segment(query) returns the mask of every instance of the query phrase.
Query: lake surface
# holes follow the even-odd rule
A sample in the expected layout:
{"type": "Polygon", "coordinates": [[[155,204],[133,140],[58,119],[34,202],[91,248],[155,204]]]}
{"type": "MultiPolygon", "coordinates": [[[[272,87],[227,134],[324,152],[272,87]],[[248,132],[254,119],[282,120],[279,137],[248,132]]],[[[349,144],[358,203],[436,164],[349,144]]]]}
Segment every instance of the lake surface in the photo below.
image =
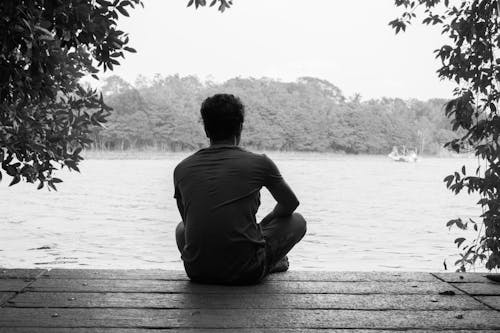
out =
{"type": "MultiPolygon", "coordinates": [[[[402,270],[441,271],[445,259],[449,269],[454,270],[453,263],[457,257],[457,250],[453,240],[462,232],[446,229],[445,224],[449,219],[459,217],[475,217],[480,215],[480,208],[474,204],[478,198],[462,194],[455,196],[445,188],[442,178],[466,164],[468,170],[475,170],[478,160],[461,158],[424,158],[416,163],[396,163],[383,156],[348,156],[328,154],[296,153],[267,153],[275,161],[284,177],[295,191],[301,203],[298,209],[308,220],[308,231],[304,239],[289,254],[291,269],[312,270],[402,270]]],[[[6,179],[0,185],[0,267],[149,268],[183,269],[173,236],[175,227],[180,219],[173,196],[172,173],[176,164],[188,154],[164,154],[160,159],[144,160],[95,159],[85,160],[80,167],[83,173],[60,171],[56,174],[65,181],[58,185],[59,192],[38,191],[32,184],[20,184],[9,188],[6,179]]],[[[273,197],[263,188],[258,218],[262,218],[274,206],[273,197]]]]}

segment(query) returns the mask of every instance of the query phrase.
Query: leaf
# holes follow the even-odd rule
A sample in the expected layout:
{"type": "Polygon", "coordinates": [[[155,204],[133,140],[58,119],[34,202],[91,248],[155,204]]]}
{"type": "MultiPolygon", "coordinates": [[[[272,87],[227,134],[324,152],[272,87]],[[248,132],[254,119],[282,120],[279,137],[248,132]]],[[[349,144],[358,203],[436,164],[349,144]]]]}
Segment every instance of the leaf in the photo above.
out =
{"type": "Polygon", "coordinates": [[[55,185],[54,185],[52,181],[49,180],[48,182],[48,186],[54,190],[57,191],[57,189],[55,185]]]}
{"type": "Polygon", "coordinates": [[[490,108],[493,113],[496,113],[497,109],[494,103],[490,103],[490,108]]]}
{"type": "Polygon", "coordinates": [[[187,7],[190,7],[194,2],[194,0],[190,0],[187,5],[187,7]]]}
{"type": "Polygon", "coordinates": [[[15,175],[13,179],[9,185],[9,187],[14,185],[20,182],[21,179],[19,175],[15,175]]]}
{"type": "Polygon", "coordinates": [[[82,147],[79,147],[75,149],[72,154],[73,156],[78,155],[79,155],[82,150],[82,147]]]}
{"type": "Polygon", "coordinates": [[[43,33],[48,37],[53,38],[53,34],[48,30],[38,25],[36,25],[35,28],[35,30],[37,30],[43,33]]]}
{"type": "Polygon", "coordinates": [[[119,6],[120,7],[116,7],[117,10],[123,15],[127,17],[129,17],[129,13],[124,8],[119,6]]]}
{"type": "Polygon", "coordinates": [[[459,229],[466,230],[467,228],[467,223],[463,223],[461,219],[459,219],[456,221],[456,225],[459,229]]]}
{"type": "Polygon", "coordinates": [[[123,48],[125,49],[123,50],[133,53],[137,53],[137,51],[133,48],[127,46],[123,48]]]}
{"type": "Polygon", "coordinates": [[[446,186],[449,188],[454,178],[454,175],[450,175],[446,177],[445,177],[443,181],[446,182],[446,186]]]}
{"type": "Polygon", "coordinates": [[[51,182],[54,183],[62,183],[63,181],[61,179],[57,178],[51,178],[51,182]]]}
{"type": "Polygon", "coordinates": [[[460,247],[461,245],[465,240],[465,238],[463,237],[458,237],[460,238],[456,238],[454,242],[456,245],[457,243],[457,247],[460,247]]]}
{"type": "Polygon", "coordinates": [[[457,223],[458,222],[462,220],[458,219],[451,219],[453,220],[449,220],[446,224],[446,227],[450,227],[457,223]]]}

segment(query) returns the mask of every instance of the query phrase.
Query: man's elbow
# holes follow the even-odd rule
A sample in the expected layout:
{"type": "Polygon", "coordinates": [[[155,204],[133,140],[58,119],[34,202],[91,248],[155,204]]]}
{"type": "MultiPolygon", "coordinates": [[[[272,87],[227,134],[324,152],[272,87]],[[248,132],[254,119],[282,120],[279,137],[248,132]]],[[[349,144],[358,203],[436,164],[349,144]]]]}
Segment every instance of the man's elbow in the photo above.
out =
{"type": "Polygon", "coordinates": [[[291,211],[292,213],[296,210],[300,203],[298,199],[296,197],[295,199],[290,206],[291,207],[291,211]]]}

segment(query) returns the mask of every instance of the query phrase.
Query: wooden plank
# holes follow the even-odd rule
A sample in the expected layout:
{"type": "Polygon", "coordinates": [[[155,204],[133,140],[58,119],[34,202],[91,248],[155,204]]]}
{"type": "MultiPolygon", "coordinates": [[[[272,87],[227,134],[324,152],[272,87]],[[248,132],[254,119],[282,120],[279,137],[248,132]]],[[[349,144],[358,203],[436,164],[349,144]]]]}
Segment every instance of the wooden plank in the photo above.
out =
{"type": "MultiPolygon", "coordinates": [[[[0,328],[0,333],[31,333],[35,332],[39,333],[123,333],[202,333],[235,332],[235,328],[225,329],[209,329],[205,328],[197,329],[153,329],[131,328],[37,328],[34,332],[33,328],[0,328]]],[[[238,328],[237,333],[325,333],[428,333],[430,330],[382,330],[360,329],[306,329],[302,328],[298,329],[287,329],[277,328],[267,329],[263,328],[257,329],[244,329],[238,328]]],[[[441,333],[498,333],[498,330],[435,330],[441,333]]]]}
{"type": "Polygon", "coordinates": [[[432,274],[425,272],[360,272],[346,271],[332,272],[326,271],[322,272],[310,271],[288,271],[290,272],[278,273],[269,275],[267,279],[271,281],[321,281],[344,282],[378,282],[432,282],[437,280],[432,274]]]}
{"type": "Polygon", "coordinates": [[[40,275],[43,271],[47,271],[43,269],[10,269],[0,268],[0,279],[8,279],[12,278],[25,279],[33,279],[40,275]]]}
{"type": "MultiPolygon", "coordinates": [[[[235,328],[229,329],[209,329],[205,328],[197,329],[153,329],[131,328],[36,328],[36,331],[32,328],[15,327],[3,328],[0,327],[0,333],[32,333],[35,331],[38,333],[202,333],[206,332],[210,333],[227,332],[234,332],[235,328]]],[[[392,330],[350,329],[284,329],[280,328],[264,329],[243,329],[239,328],[236,332],[241,333],[304,333],[428,333],[430,330],[392,330]]],[[[439,330],[440,333],[498,333],[498,330],[439,330]]]]}
{"type": "Polygon", "coordinates": [[[60,279],[107,279],[111,280],[118,279],[133,280],[137,279],[142,280],[188,280],[185,272],[178,270],[143,269],[126,269],[128,270],[120,269],[52,269],[42,275],[43,278],[60,279]]]}
{"type": "Polygon", "coordinates": [[[452,285],[467,293],[471,295],[493,295],[500,296],[500,283],[488,282],[490,283],[456,283],[452,285]]]}
{"type": "Polygon", "coordinates": [[[492,310],[452,311],[384,311],[346,310],[308,310],[276,309],[272,311],[265,309],[182,310],[144,309],[60,309],[0,308],[0,327],[112,327],[171,328],[331,328],[410,329],[500,329],[500,312],[492,310]]]}
{"type": "Polygon", "coordinates": [[[15,293],[11,292],[0,292],[0,305],[1,307],[4,303],[5,302],[12,297],[15,293]]]}
{"type": "Polygon", "coordinates": [[[19,291],[27,286],[32,281],[28,279],[18,279],[14,278],[12,279],[8,278],[10,279],[0,279],[0,292],[15,292],[19,291]]]}
{"type": "MultiPolygon", "coordinates": [[[[331,272],[325,271],[321,272],[315,271],[290,271],[283,273],[272,274],[266,278],[272,281],[344,281],[348,282],[359,281],[385,281],[406,282],[410,281],[431,282],[437,279],[429,273],[423,272],[331,272]]],[[[144,270],[140,269],[132,270],[100,269],[101,270],[81,269],[53,269],[42,275],[46,277],[61,279],[117,279],[166,280],[187,280],[187,276],[183,271],[167,270],[144,270]]]]}
{"type": "Polygon", "coordinates": [[[443,280],[447,282],[458,283],[486,283],[490,281],[484,276],[488,274],[489,273],[433,273],[434,275],[443,280]]]}
{"type": "Polygon", "coordinates": [[[236,309],[240,308],[273,309],[281,308],[310,309],[341,309],[412,310],[488,310],[486,306],[468,296],[412,295],[380,295],[310,294],[263,294],[259,295],[249,294],[169,294],[135,293],[65,293],[27,292],[17,296],[6,305],[10,307],[71,308],[152,308],[175,309],[190,308],[201,309],[236,309]]]}
{"type": "Polygon", "coordinates": [[[144,280],[102,280],[90,279],[86,280],[76,279],[54,279],[40,278],[31,285],[27,290],[31,291],[48,292],[149,292],[172,293],[235,293],[242,294],[316,293],[368,294],[372,293],[383,294],[437,294],[443,291],[454,289],[448,284],[440,281],[432,282],[317,282],[281,281],[266,281],[261,284],[253,286],[222,286],[197,284],[186,281],[144,280]]]}
{"type": "Polygon", "coordinates": [[[495,309],[500,311],[500,296],[477,296],[477,300],[478,299],[488,305],[495,309]]]}

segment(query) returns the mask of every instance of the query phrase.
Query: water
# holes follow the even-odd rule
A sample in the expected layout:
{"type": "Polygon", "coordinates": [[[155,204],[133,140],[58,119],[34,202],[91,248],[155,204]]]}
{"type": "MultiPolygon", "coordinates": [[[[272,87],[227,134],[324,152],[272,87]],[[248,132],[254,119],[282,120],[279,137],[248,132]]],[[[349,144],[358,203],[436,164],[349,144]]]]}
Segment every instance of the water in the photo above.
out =
{"type": "MultiPolygon", "coordinates": [[[[452,269],[458,251],[452,241],[462,232],[449,230],[444,226],[447,220],[458,217],[474,217],[480,215],[480,208],[474,204],[478,199],[464,194],[456,196],[447,190],[442,182],[443,177],[465,164],[469,170],[474,170],[477,163],[474,159],[440,158],[425,158],[414,164],[393,162],[384,156],[348,156],[323,154],[269,153],[302,203],[298,209],[308,220],[308,231],[303,241],[296,246],[289,255],[292,268],[306,270],[403,270],[442,271],[444,259],[452,269]]],[[[174,230],[180,218],[173,198],[172,173],[174,166],[187,154],[170,154],[159,160],[86,160],[81,165],[82,174],[58,171],[58,176],[64,179],[57,192],[37,191],[32,184],[20,184],[8,189],[6,180],[0,184],[0,267],[131,268],[183,269],[175,243],[174,230]]],[[[257,215],[261,219],[275,204],[267,190],[262,190],[262,207],[257,215]]]]}

